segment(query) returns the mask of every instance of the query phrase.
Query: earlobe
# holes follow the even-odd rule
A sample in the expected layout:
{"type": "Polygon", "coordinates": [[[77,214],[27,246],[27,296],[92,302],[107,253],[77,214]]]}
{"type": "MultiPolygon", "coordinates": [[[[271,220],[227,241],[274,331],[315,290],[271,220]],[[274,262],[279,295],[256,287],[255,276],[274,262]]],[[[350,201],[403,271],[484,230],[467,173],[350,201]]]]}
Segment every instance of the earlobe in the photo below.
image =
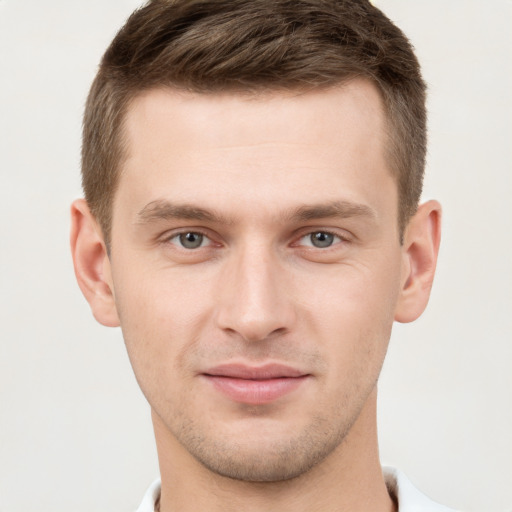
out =
{"type": "Polygon", "coordinates": [[[441,228],[441,205],[436,201],[429,201],[419,206],[415,214],[409,222],[405,232],[403,248],[402,284],[395,314],[395,320],[404,323],[414,321],[422,314],[428,303],[435,272],[440,242],[441,228]]]}
{"type": "Polygon", "coordinates": [[[110,263],[100,227],[89,209],[87,203],[83,198],[73,202],[71,209],[71,228],[70,239],[72,255],[76,277],[81,290],[89,304],[96,320],[103,325],[114,327],[119,326],[119,320],[116,308],[110,271],[110,263]]]}

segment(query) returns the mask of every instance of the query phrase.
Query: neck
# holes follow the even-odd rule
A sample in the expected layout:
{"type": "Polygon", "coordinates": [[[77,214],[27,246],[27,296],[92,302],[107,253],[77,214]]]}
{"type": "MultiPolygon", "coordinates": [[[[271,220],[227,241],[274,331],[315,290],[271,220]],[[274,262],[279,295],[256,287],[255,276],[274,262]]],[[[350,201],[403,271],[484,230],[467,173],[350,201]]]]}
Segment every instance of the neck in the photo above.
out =
{"type": "Polygon", "coordinates": [[[200,510],[207,512],[226,512],[242,510],[246,512],[304,512],[313,510],[361,512],[371,510],[377,512],[393,512],[397,508],[387,491],[379,461],[376,424],[376,389],[368,399],[358,418],[341,444],[325,459],[309,471],[294,479],[278,482],[247,482],[230,479],[211,472],[189,454],[167,429],[157,414],[153,413],[153,417],[162,484],[160,512],[190,512],[200,510]]]}

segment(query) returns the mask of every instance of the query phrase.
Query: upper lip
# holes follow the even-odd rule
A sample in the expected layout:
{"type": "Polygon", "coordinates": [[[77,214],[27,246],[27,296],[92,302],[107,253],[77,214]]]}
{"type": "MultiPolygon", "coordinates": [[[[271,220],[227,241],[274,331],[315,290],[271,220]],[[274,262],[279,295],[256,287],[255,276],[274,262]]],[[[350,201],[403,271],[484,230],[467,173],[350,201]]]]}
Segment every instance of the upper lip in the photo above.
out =
{"type": "Polygon", "coordinates": [[[218,365],[209,369],[202,374],[209,376],[223,377],[240,379],[263,380],[281,378],[293,378],[305,376],[307,374],[295,368],[283,364],[275,363],[271,363],[258,366],[232,363],[218,365]]]}

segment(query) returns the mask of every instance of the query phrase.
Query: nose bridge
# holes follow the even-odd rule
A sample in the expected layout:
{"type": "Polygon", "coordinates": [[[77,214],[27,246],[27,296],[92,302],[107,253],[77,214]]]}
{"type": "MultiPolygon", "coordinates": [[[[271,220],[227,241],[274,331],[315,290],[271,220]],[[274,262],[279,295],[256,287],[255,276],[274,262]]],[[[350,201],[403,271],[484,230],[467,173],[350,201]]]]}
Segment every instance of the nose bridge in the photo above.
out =
{"type": "Polygon", "coordinates": [[[251,341],[263,340],[279,331],[284,332],[290,328],[290,324],[293,320],[293,308],[288,298],[289,294],[284,285],[283,269],[279,259],[269,242],[260,241],[251,243],[245,243],[233,252],[226,265],[225,272],[227,274],[224,280],[225,286],[219,298],[219,312],[218,316],[219,326],[223,329],[237,333],[246,340],[251,341]]]}

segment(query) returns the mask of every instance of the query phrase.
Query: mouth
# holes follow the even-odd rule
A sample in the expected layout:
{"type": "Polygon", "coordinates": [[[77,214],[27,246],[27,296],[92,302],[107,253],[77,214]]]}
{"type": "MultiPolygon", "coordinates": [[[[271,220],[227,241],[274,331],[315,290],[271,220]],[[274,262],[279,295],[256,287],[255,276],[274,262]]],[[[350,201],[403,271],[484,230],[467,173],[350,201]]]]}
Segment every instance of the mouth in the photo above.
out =
{"type": "Polygon", "coordinates": [[[311,376],[297,369],[282,364],[269,364],[259,367],[237,364],[224,364],[209,369],[201,375],[219,392],[232,401],[253,405],[260,405],[273,402],[296,390],[311,376]]]}

